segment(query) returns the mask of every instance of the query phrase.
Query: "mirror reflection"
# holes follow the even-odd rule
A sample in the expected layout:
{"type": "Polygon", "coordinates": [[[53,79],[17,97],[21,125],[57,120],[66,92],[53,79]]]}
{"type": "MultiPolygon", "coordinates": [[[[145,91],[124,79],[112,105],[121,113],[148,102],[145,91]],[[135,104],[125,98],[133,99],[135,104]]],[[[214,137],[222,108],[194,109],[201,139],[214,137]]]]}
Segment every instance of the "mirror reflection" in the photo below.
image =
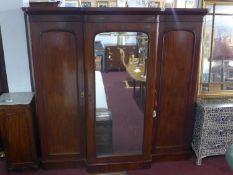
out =
{"type": "Polygon", "coordinates": [[[232,93],[233,87],[233,25],[232,27],[233,20],[232,16],[233,12],[233,5],[209,4],[206,6],[211,9],[209,14],[206,16],[205,21],[204,34],[205,36],[203,42],[203,55],[201,83],[201,93],[211,93],[218,94],[224,92],[232,93]]]}
{"type": "Polygon", "coordinates": [[[112,155],[134,155],[142,154],[144,122],[144,116],[146,97],[146,84],[148,49],[148,37],[145,33],[137,32],[111,32],[107,33],[101,33],[95,36],[95,79],[96,101],[96,152],[97,156],[112,155]]]}

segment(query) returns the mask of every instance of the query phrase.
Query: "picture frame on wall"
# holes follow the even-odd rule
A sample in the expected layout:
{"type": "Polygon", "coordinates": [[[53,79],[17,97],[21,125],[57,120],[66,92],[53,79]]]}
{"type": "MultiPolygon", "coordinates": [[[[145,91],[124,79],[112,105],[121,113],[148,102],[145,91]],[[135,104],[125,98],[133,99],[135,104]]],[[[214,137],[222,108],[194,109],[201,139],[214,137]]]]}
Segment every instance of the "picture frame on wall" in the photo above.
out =
{"type": "Polygon", "coordinates": [[[109,7],[117,7],[117,2],[115,1],[110,1],[109,3],[109,7]]]}
{"type": "Polygon", "coordinates": [[[158,1],[148,1],[148,7],[153,8],[159,8],[160,6],[160,2],[158,1]]]}
{"type": "Polygon", "coordinates": [[[195,7],[194,3],[195,5],[194,0],[186,0],[185,3],[185,8],[194,8],[195,7]]]}
{"type": "MultiPolygon", "coordinates": [[[[170,1],[168,0],[163,1],[165,2],[164,4],[164,8],[198,8],[198,2],[195,1],[197,0],[170,0],[170,1]]],[[[162,7],[163,2],[161,5],[162,7]]]]}
{"type": "Polygon", "coordinates": [[[125,0],[117,0],[117,7],[125,7],[125,0]]]}
{"type": "Polygon", "coordinates": [[[81,2],[81,6],[84,7],[92,7],[92,3],[90,2],[81,2]]]}
{"type": "Polygon", "coordinates": [[[108,7],[108,1],[97,1],[97,7],[104,8],[108,7]]]}
{"type": "Polygon", "coordinates": [[[75,0],[65,0],[64,5],[66,7],[79,7],[79,1],[75,0]]]}
{"type": "Polygon", "coordinates": [[[174,1],[166,0],[168,1],[165,0],[164,7],[165,8],[174,8],[174,1]]]}

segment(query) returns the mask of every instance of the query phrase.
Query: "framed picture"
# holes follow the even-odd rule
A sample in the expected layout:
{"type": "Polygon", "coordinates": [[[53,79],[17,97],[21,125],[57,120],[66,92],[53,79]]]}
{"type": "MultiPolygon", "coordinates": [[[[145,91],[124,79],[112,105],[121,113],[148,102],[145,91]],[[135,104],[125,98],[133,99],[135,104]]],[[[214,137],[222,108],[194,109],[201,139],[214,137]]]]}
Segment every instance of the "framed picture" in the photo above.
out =
{"type": "Polygon", "coordinates": [[[110,1],[109,3],[109,7],[117,7],[117,2],[115,1],[110,1]]]}
{"type": "Polygon", "coordinates": [[[174,8],[174,2],[173,1],[169,2],[166,2],[165,0],[164,8],[174,8]]]}
{"type": "Polygon", "coordinates": [[[125,0],[117,0],[117,7],[125,7],[125,0]]]}
{"type": "Polygon", "coordinates": [[[194,1],[195,0],[186,0],[185,3],[185,8],[195,8],[195,5],[193,4],[195,4],[194,1]]]}
{"type": "Polygon", "coordinates": [[[160,2],[158,1],[148,1],[148,7],[159,8],[160,6],[160,2]]]}
{"type": "Polygon", "coordinates": [[[97,1],[97,7],[105,8],[108,7],[108,1],[97,1]]]}
{"type": "Polygon", "coordinates": [[[66,0],[64,5],[66,6],[64,7],[79,7],[79,5],[78,1],[74,0],[66,0]]]}
{"type": "Polygon", "coordinates": [[[84,7],[91,7],[92,6],[91,2],[81,2],[81,6],[84,7]]]}

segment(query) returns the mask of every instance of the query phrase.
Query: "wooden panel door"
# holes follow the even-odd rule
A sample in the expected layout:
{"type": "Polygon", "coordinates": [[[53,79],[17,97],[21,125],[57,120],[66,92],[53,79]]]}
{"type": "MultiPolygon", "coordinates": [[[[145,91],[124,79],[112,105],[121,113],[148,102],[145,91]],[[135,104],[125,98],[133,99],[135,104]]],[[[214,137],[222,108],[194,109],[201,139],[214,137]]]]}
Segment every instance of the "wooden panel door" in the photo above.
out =
{"type": "Polygon", "coordinates": [[[197,15],[193,19],[188,21],[187,16],[178,16],[172,23],[171,18],[165,17],[161,21],[159,39],[158,50],[163,51],[158,53],[159,56],[157,70],[158,75],[157,86],[158,91],[157,106],[157,116],[154,120],[154,143],[153,150],[154,160],[158,161],[161,160],[173,160],[184,159],[189,157],[191,149],[191,143],[193,123],[195,99],[196,97],[198,68],[200,45],[202,17],[197,15]]]}
{"type": "Polygon", "coordinates": [[[35,76],[36,104],[39,122],[40,138],[41,142],[42,162],[44,166],[62,166],[72,166],[77,164],[83,158],[85,145],[84,132],[84,113],[83,115],[84,105],[83,98],[79,95],[83,93],[83,67],[82,42],[83,38],[82,33],[82,24],[78,22],[33,22],[31,26],[32,53],[35,76]]]}
{"type": "Polygon", "coordinates": [[[190,130],[187,126],[191,127],[190,124],[187,112],[188,112],[188,103],[190,91],[190,83],[192,71],[192,64],[193,44],[194,38],[193,33],[185,31],[172,31],[165,34],[164,37],[163,51],[164,55],[162,61],[162,65],[160,79],[160,88],[159,113],[160,120],[159,125],[157,136],[156,146],[162,151],[169,148],[171,152],[181,150],[185,146],[187,138],[189,140],[188,136],[190,136],[190,130]]]}
{"type": "MultiPolygon", "coordinates": [[[[154,79],[155,81],[155,71],[154,67],[157,59],[154,48],[156,47],[157,36],[155,32],[157,27],[157,19],[154,15],[144,15],[140,16],[132,15],[110,15],[90,16],[86,16],[87,22],[85,25],[85,49],[85,78],[86,90],[89,94],[86,98],[87,106],[86,104],[87,128],[87,171],[93,173],[100,173],[116,171],[123,171],[131,169],[147,168],[150,167],[151,161],[152,132],[153,124],[153,112],[155,92],[154,79]],[[96,81],[97,77],[94,71],[94,59],[95,51],[93,39],[99,34],[107,31],[112,32],[124,31],[135,33],[142,32],[149,40],[148,49],[147,62],[145,68],[147,71],[145,90],[146,97],[145,102],[145,107],[141,113],[137,107],[129,107],[128,103],[132,102],[136,104],[135,100],[133,97],[133,88],[129,95],[130,99],[123,95],[126,89],[119,89],[124,86],[119,86],[115,82],[116,91],[107,94],[111,87],[112,80],[117,77],[122,73],[128,77],[130,76],[126,71],[118,72],[111,72],[103,73],[102,76],[109,76],[109,83],[103,82],[106,92],[106,96],[108,104],[107,110],[109,111],[111,120],[105,120],[105,126],[108,125],[108,137],[101,137],[108,141],[105,148],[103,147],[105,152],[100,149],[100,143],[107,143],[102,141],[99,136],[100,130],[101,129],[97,113],[98,111],[97,105],[98,101],[95,88],[98,87],[96,81]],[[133,145],[130,149],[126,149],[125,145],[130,145],[129,141],[120,137],[119,126],[120,125],[126,126],[124,132],[131,133],[131,137],[136,139],[133,142],[139,145],[135,152],[133,145]],[[134,128],[133,124],[138,114],[141,120],[138,128],[130,130],[132,128],[134,128]],[[125,108],[122,107],[121,103],[132,110],[136,110],[135,115],[126,112],[125,108]],[[112,23],[112,21],[118,21],[121,20],[125,22],[112,23]],[[110,100],[117,102],[112,105],[110,100]],[[124,96],[121,102],[119,96],[124,96]],[[128,121],[132,121],[132,123],[125,125],[128,121]],[[131,116],[134,116],[134,120],[130,120],[131,116]],[[116,113],[115,111],[121,111],[120,113],[116,113]],[[147,20],[150,22],[141,22],[147,20]],[[123,99],[126,103],[122,103],[123,99]],[[118,119],[123,118],[125,119],[118,120],[118,119]],[[121,122],[116,123],[117,120],[121,122]],[[111,149],[107,150],[106,147],[111,149]],[[111,125],[107,123],[111,122],[111,125]]],[[[117,82],[121,84],[123,79],[120,78],[117,82]]],[[[118,60],[120,61],[121,57],[119,54],[118,60]]]]}

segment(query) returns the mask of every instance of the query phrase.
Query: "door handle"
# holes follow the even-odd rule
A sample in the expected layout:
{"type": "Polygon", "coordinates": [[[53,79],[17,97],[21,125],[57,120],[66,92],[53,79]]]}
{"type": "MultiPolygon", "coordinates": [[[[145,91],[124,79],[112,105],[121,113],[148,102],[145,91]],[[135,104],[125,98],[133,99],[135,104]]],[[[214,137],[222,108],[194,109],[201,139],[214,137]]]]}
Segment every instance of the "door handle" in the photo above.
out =
{"type": "Polygon", "coordinates": [[[156,118],[157,116],[156,110],[153,110],[153,118],[156,118]]]}

